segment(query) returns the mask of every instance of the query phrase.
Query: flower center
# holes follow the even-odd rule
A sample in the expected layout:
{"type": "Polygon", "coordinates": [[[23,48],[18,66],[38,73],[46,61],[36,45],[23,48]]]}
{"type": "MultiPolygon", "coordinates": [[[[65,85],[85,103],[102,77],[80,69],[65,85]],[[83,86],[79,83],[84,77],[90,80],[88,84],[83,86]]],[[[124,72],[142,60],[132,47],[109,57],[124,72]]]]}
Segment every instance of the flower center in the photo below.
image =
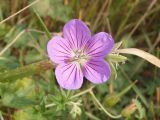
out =
{"type": "Polygon", "coordinates": [[[73,62],[77,62],[82,65],[83,64],[88,61],[89,57],[83,49],[78,49],[80,50],[76,50],[72,51],[71,56],[72,57],[71,60],[73,62]]]}

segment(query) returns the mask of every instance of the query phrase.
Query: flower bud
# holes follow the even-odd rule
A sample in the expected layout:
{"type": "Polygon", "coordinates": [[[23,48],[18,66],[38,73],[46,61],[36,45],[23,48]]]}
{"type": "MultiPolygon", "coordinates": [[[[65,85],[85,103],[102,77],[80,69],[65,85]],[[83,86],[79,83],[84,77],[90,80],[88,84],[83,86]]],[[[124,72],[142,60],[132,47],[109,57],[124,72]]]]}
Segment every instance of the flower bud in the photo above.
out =
{"type": "Polygon", "coordinates": [[[118,103],[120,101],[120,97],[119,97],[118,93],[113,93],[111,94],[106,96],[105,101],[106,108],[107,107],[111,107],[118,103]]]}
{"type": "Polygon", "coordinates": [[[118,93],[113,93],[109,95],[107,95],[105,99],[105,103],[106,107],[111,107],[118,103],[119,102],[121,97],[128,92],[137,81],[135,81],[135,82],[131,84],[120,92],[118,93]]]}
{"type": "Polygon", "coordinates": [[[136,102],[132,102],[132,103],[124,108],[121,113],[123,117],[127,117],[128,118],[136,111],[137,107],[135,103],[136,102]]]}

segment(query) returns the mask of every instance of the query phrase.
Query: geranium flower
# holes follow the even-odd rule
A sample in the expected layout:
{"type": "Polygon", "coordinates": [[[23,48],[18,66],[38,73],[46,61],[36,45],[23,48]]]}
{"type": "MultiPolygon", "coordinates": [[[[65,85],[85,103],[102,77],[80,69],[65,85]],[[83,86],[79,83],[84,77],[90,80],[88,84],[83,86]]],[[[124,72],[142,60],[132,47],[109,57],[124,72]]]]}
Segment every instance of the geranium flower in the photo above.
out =
{"type": "Polygon", "coordinates": [[[58,64],[55,70],[56,79],[61,87],[67,89],[78,89],[82,86],[84,77],[88,79],[91,83],[98,84],[103,83],[108,80],[111,74],[111,72],[110,68],[108,64],[104,59],[111,51],[114,45],[114,41],[112,37],[112,36],[105,32],[100,32],[92,36],[90,31],[88,27],[81,21],[77,19],[74,19],[65,24],[65,25],[63,29],[63,37],[57,36],[55,36],[48,42],[47,47],[48,56],[53,62],[58,64]]]}

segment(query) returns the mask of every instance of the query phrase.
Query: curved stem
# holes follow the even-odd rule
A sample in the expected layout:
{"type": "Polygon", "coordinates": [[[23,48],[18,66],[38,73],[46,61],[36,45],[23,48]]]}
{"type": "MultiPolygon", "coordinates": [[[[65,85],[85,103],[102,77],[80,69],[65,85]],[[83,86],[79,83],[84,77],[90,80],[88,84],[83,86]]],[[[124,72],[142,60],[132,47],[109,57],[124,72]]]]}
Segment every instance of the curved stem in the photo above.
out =
{"type": "Polygon", "coordinates": [[[89,92],[95,101],[101,108],[109,117],[116,119],[123,117],[120,115],[115,116],[108,112],[98,100],[92,91],[90,90],[89,92]]]}
{"type": "Polygon", "coordinates": [[[91,91],[95,86],[94,86],[90,87],[90,88],[83,91],[71,97],[71,99],[78,97],[91,91]]]}

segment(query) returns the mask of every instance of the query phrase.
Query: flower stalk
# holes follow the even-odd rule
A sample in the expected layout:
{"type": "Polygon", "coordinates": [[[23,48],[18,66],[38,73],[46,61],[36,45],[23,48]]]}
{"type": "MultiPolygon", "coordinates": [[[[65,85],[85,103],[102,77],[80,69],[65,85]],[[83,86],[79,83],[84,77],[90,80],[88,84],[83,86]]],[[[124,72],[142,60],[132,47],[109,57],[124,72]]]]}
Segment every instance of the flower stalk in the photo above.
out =
{"type": "Polygon", "coordinates": [[[91,91],[95,86],[94,86],[90,87],[90,88],[83,91],[71,97],[71,99],[78,97],[87,93],[91,91]]]}
{"type": "Polygon", "coordinates": [[[114,119],[118,119],[122,117],[121,114],[116,116],[114,115],[113,115],[106,110],[96,97],[92,91],[88,92],[90,93],[93,99],[99,106],[108,116],[114,119]]]}

